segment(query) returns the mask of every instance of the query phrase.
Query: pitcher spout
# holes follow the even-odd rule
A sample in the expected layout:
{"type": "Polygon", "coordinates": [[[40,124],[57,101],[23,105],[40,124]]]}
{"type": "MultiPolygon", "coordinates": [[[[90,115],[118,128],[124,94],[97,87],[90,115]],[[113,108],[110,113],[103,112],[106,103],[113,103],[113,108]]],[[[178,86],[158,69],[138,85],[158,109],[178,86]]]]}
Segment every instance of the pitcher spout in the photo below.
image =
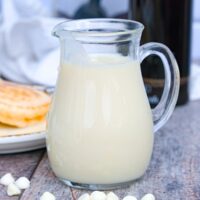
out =
{"type": "MultiPolygon", "coordinates": [[[[51,33],[53,37],[54,36],[58,38],[62,37],[67,33],[65,32],[69,32],[69,31],[65,29],[65,25],[62,21],[61,23],[57,24],[53,29],[51,33]]],[[[72,21],[70,20],[66,21],[65,22],[65,23],[69,21],[72,21]]]]}

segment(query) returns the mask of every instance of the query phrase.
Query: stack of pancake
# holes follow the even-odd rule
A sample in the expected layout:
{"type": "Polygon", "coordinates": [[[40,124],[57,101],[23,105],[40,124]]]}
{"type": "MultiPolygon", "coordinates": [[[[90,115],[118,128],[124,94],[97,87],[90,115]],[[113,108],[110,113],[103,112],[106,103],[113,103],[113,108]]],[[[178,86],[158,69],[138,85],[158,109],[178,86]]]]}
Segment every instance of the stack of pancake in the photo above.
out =
{"type": "Polygon", "coordinates": [[[50,96],[43,92],[35,89],[32,87],[16,84],[5,81],[0,80],[0,123],[14,127],[16,127],[20,128],[29,126],[44,121],[49,108],[50,100],[50,96]]]}

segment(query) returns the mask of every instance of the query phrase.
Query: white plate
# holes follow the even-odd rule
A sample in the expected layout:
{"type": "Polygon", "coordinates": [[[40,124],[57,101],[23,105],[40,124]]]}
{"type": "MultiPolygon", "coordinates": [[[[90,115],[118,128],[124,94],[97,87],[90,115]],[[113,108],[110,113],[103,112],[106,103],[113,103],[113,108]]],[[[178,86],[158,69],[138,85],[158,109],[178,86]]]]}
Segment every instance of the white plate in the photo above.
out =
{"type": "Polygon", "coordinates": [[[45,147],[45,132],[41,132],[37,133],[34,133],[26,135],[14,136],[12,136],[0,138],[0,154],[15,153],[22,152],[39,149],[45,147]]]}
{"type": "MultiPolygon", "coordinates": [[[[47,122],[43,121],[23,128],[17,128],[5,125],[5,124],[0,123],[0,154],[15,153],[29,151],[38,149],[46,147],[45,138],[46,127],[46,123],[47,122]]],[[[35,88],[46,92],[50,94],[52,94],[54,88],[47,88],[43,87],[33,86],[35,88]]]]}

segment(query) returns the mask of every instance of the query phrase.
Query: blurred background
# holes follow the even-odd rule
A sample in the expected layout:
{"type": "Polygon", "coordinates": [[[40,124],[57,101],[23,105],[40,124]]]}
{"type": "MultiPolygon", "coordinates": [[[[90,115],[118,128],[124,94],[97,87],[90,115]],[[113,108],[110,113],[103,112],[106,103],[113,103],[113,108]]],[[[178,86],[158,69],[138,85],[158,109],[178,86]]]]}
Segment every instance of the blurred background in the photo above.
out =
{"type": "MultiPolygon", "coordinates": [[[[193,60],[200,60],[200,46],[199,48],[200,42],[200,11],[199,13],[200,7],[200,1],[198,0],[193,0],[193,2],[191,1],[193,5],[192,22],[192,42],[191,40],[192,46],[191,55],[193,60]]],[[[56,12],[60,13],[57,15],[65,16],[71,18],[73,18],[75,13],[80,6],[85,3],[89,1],[87,0],[75,0],[77,1],[69,0],[58,0],[54,1],[46,0],[42,0],[46,3],[51,2],[49,6],[50,9],[52,5],[52,11],[54,7],[55,9],[55,14],[56,12]],[[55,6],[53,6],[53,3],[55,3],[55,6]]],[[[123,13],[127,13],[129,9],[129,0],[116,0],[118,1],[112,0],[101,0],[101,5],[104,9],[108,17],[113,17],[123,15],[123,13]]]]}
{"type": "MultiPolygon", "coordinates": [[[[0,58],[0,76],[4,79],[25,84],[39,85],[46,88],[52,88],[56,85],[57,69],[59,61],[59,42],[51,36],[51,29],[58,23],[67,19],[95,18],[106,17],[130,19],[142,22],[145,26],[145,30],[142,39],[142,43],[153,41],[161,42],[170,47],[178,61],[179,67],[181,74],[181,87],[178,104],[182,105],[187,103],[189,99],[194,100],[200,98],[200,4],[199,0],[129,0],[75,0],[29,0],[25,1],[19,0],[0,0],[0,6],[1,13],[0,44],[1,51],[0,58]]],[[[142,64],[142,72],[147,93],[152,107],[158,103],[161,95],[164,78],[164,74],[161,63],[158,57],[154,56],[145,60],[142,64]]]]}

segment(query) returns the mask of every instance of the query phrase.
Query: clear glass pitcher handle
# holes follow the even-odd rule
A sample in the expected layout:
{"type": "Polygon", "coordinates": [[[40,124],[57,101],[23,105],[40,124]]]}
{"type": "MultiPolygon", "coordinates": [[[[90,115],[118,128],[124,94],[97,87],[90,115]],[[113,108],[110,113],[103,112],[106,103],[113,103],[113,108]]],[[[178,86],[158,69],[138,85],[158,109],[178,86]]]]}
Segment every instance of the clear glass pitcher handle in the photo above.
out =
{"type": "Polygon", "coordinates": [[[177,101],[179,90],[180,82],[180,78],[178,66],[175,58],[173,54],[169,49],[168,47],[162,44],[151,42],[153,43],[148,43],[141,46],[140,49],[140,62],[142,62],[144,58],[148,56],[153,54],[159,56],[161,59],[163,63],[165,75],[164,88],[160,101],[157,106],[153,109],[152,109],[154,125],[154,132],[155,132],[161,128],[167,121],[171,115],[175,107],[177,101]]]}

